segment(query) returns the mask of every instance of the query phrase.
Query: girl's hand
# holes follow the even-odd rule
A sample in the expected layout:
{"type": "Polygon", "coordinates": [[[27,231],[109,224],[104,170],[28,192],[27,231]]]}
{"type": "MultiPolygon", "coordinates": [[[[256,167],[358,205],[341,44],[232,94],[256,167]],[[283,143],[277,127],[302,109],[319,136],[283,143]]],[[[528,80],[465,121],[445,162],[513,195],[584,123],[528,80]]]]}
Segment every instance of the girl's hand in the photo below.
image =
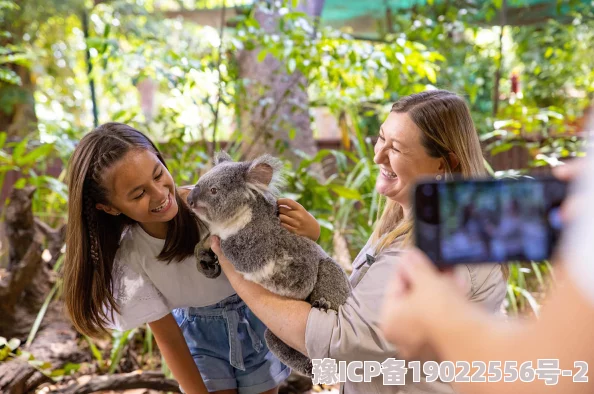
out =
{"type": "Polygon", "coordinates": [[[286,198],[282,198],[277,201],[279,208],[279,216],[281,221],[281,225],[293,233],[307,237],[314,241],[317,241],[320,235],[320,227],[316,219],[300,204],[293,200],[286,198]]]}

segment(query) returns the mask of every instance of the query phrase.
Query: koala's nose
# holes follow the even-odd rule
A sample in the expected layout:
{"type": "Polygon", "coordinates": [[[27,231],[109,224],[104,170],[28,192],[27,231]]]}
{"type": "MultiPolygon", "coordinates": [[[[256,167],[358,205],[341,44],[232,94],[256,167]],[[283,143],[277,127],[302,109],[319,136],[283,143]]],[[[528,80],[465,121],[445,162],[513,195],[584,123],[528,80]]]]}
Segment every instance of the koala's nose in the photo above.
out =
{"type": "Polygon", "coordinates": [[[195,186],[190,193],[187,199],[188,203],[189,203],[190,207],[194,207],[195,203],[195,199],[197,198],[198,192],[199,190],[197,186],[195,186]]]}

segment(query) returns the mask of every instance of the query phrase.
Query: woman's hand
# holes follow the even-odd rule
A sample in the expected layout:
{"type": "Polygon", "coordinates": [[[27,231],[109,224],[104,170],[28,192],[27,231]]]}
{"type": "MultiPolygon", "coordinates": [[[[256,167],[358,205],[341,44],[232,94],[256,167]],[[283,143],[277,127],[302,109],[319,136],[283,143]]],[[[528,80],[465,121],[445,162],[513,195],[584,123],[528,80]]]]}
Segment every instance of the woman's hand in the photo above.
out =
{"type": "Polygon", "coordinates": [[[214,235],[209,237],[210,245],[210,249],[217,255],[219,263],[222,269],[225,273],[228,278],[233,284],[232,277],[238,277],[240,280],[244,280],[241,276],[235,269],[231,262],[227,259],[221,249],[220,242],[220,238],[214,235]]]}
{"type": "Polygon", "coordinates": [[[277,202],[279,209],[281,225],[293,233],[309,238],[314,241],[317,241],[320,235],[320,227],[317,221],[302,205],[295,201],[287,198],[280,198],[277,202]]]}
{"type": "MultiPolygon", "coordinates": [[[[566,182],[575,182],[580,174],[583,174],[587,164],[587,160],[581,159],[574,159],[566,164],[553,168],[553,175],[559,179],[566,182]]],[[[579,214],[579,207],[586,202],[583,200],[587,197],[587,193],[583,193],[583,191],[578,190],[578,191],[570,194],[563,203],[561,209],[562,220],[565,222],[569,222],[579,214]]]]}
{"type": "Polygon", "coordinates": [[[472,309],[471,305],[465,299],[462,288],[456,282],[452,275],[440,273],[430,260],[420,250],[414,249],[403,253],[402,263],[397,267],[394,279],[389,286],[385,298],[380,325],[387,339],[395,344],[399,350],[399,355],[405,358],[412,358],[425,356],[432,343],[432,339],[441,332],[450,332],[448,325],[463,324],[463,320],[458,320],[458,312],[463,315],[466,309],[472,309]]]}

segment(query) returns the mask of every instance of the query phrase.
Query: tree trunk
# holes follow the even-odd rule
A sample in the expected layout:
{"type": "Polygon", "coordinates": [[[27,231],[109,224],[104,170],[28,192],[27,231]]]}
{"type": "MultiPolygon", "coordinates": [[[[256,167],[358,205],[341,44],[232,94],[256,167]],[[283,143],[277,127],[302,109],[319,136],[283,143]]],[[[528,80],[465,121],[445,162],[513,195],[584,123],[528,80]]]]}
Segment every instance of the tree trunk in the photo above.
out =
{"type": "MultiPolygon", "coordinates": [[[[246,99],[253,102],[239,108],[241,122],[240,127],[243,137],[242,152],[245,159],[250,159],[265,153],[278,154],[282,153],[295,163],[299,163],[299,156],[293,151],[298,150],[314,156],[317,152],[317,147],[312,132],[309,114],[309,105],[307,93],[307,81],[304,75],[297,71],[292,74],[287,74],[285,65],[275,58],[269,55],[261,62],[257,59],[259,52],[257,48],[250,51],[244,50],[238,55],[239,78],[250,81],[246,84],[244,93],[246,99]]],[[[278,12],[266,12],[256,8],[256,18],[264,31],[268,34],[273,34],[278,31],[278,12]]],[[[308,7],[306,11],[315,12],[315,7],[308,7]]]]}
{"type": "MultiPolygon", "coordinates": [[[[31,187],[20,189],[13,189],[6,212],[6,230],[10,251],[10,263],[8,271],[0,273],[0,336],[7,338],[18,338],[24,341],[30,331],[42,305],[56,280],[55,274],[43,260],[41,238],[45,235],[48,240],[48,248],[52,250],[56,257],[63,241],[63,229],[56,230],[34,219],[31,201],[35,189],[31,187]]],[[[55,369],[68,362],[77,363],[85,360],[85,356],[77,347],[77,334],[70,323],[66,321],[62,303],[57,301],[50,304],[35,339],[27,350],[33,354],[35,359],[51,363],[55,369]]],[[[50,380],[24,360],[16,359],[0,363],[0,393],[19,394],[32,391],[41,384],[50,380]]]]}
{"type": "Polygon", "coordinates": [[[81,385],[74,384],[58,391],[57,394],[83,394],[94,393],[99,391],[126,390],[144,388],[166,392],[181,392],[179,385],[175,380],[167,379],[162,373],[148,371],[150,372],[135,372],[124,374],[120,374],[94,377],[86,383],[81,385]]]}
{"type": "MultiPolygon", "coordinates": [[[[55,274],[41,258],[42,252],[41,233],[38,232],[32,211],[31,200],[35,188],[28,187],[21,189],[13,189],[10,198],[10,202],[6,210],[6,234],[8,241],[10,259],[8,271],[0,273],[0,313],[2,317],[0,321],[0,336],[25,339],[44,301],[55,281],[55,274]]],[[[50,323],[51,319],[45,319],[44,324],[50,323]]],[[[54,312],[52,307],[48,312],[54,312]]]]}

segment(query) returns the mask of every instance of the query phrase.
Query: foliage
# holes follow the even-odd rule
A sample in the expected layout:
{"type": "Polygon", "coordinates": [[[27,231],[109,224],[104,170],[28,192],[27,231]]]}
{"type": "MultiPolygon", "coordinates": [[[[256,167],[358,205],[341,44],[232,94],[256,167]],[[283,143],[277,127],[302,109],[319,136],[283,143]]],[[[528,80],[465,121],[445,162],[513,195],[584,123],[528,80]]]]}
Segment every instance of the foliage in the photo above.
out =
{"type": "Polygon", "coordinates": [[[442,56],[444,61],[440,64],[436,74],[434,85],[444,89],[448,89],[464,96],[468,102],[475,122],[480,133],[489,128],[489,117],[492,111],[493,99],[494,78],[499,60],[499,28],[485,28],[475,22],[480,15],[489,14],[497,10],[490,1],[482,1],[478,7],[472,7],[470,2],[465,8],[453,7],[446,2],[423,5],[412,8],[410,12],[400,13],[393,16],[394,24],[391,31],[386,31],[385,40],[392,40],[396,37],[403,38],[422,43],[442,56]]]}
{"type": "MultiPolygon", "coordinates": [[[[67,198],[66,193],[66,187],[63,181],[63,176],[56,178],[45,174],[51,161],[57,157],[54,144],[41,144],[29,136],[19,141],[7,142],[6,133],[0,131],[0,190],[2,189],[6,175],[10,172],[18,172],[23,176],[14,184],[14,188],[21,188],[27,185],[35,185],[38,192],[34,194],[33,205],[34,211],[41,217],[43,212],[49,213],[53,212],[57,216],[59,212],[64,212],[67,198]]],[[[4,206],[8,205],[9,200],[4,201],[4,206]]]]}
{"type": "MultiPolygon", "coordinates": [[[[93,126],[92,107],[97,106],[100,122],[117,121],[128,123],[150,134],[164,154],[177,184],[192,184],[207,167],[221,140],[234,140],[227,148],[237,157],[243,129],[238,114],[250,106],[266,108],[271,102],[244,95],[251,82],[238,77],[238,53],[255,49],[261,62],[269,56],[279,60],[288,74],[299,73],[305,77],[311,107],[327,107],[339,121],[343,150],[322,150],[312,158],[303,154],[299,166],[287,165],[287,195],[299,201],[318,219],[323,229],[319,242],[328,252],[333,252],[335,233],[345,237],[352,256],[365,244],[378,215],[379,198],[374,188],[376,173],[370,136],[375,135],[393,100],[434,86],[455,91],[467,98],[475,122],[490,154],[499,154],[515,146],[527,147],[533,159],[529,166],[555,166],[560,159],[580,155],[579,119],[594,90],[593,45],[594,19],[588,9],[572,14],[573,23],[552,20],[536,26],[494,27],[476,24],[477,17],[486,15],[492,24],[501,1],[469,2],[465,9],[433,0],[408,12],[392,16],[392,26],[385,26],[380,41],[363,40],[317,24],[304,14],[294,10],[287,1],[277,10],[263,9],[263,13],[278,12],[278,25],[272,33],[262,26],[255,8],[242,8],[234,28],[222,32],[181,19],[164,17],[153,0],[114,0],[90,6],[90,2],[51,0],[39,8],[34,0],[0,1],[0,36],[12,38],[0,48],[0,82],[18,84],[18,77],[5,65],[17,62],[30,68],[34,76],[38,133],[16,142],[5,142],[7,136],[0,132],[0,187],[8,171],[18,171],[26,176],[16,185],[35,184],[41,192],[35,193],[34,210],[38,216],[65,218],[64,172],[57,179],[45,175],[51,160],[60,160],[64,167],[77,140],[93,126]],[[497,69],[501,75],[498,113],[492,113],[497,69]],[[511,73],[519,74],[521,91],[511,93],[511,73]],[[96,103],[91,100],[90,81],[96,86],[96,103]],[[88,17],[89,28],[86,36],[81,22],[88,17]],[[331,168],[326,177],[318,176],[321,168],[331,168]],[[18,22],[8,31],[7,22],[13,19],[18,22]]],[[[100,373],[112,373],[122,367],[126,350],[139,345],[143,366],[168,368],[153,350],[154,337],[149,328],[114,334],[107,345],[86,339],[100,373]]],[[[547,261],[511,264],[508,297],[510,313],[537,311],[553,271],[547,261]]],[[[218,6],[218,1],[171,0],[160,3],[166,11],[218,6]]],[[[27,342],[32,342],[49,303],[59,294],[59,280],[44,304],[27,342]]],[[[3,344],[0,337],[0,353],[7,357],[31,357],[13,345],[3,344]]],[[[516,168],[511,175],[530,170],[516,168]]],[[[495,176],[510,176],[506,173],[491,172],[495,176]]]]}
{"type": "Polygon", "coordinates": [[[29,352],[21,349],[21,342],[18,338],[13,338],[9,340],[0,336],[0,362],[6,362],[15,359],[19,359],[25,362],[52,380],[57,382],[74,373],[80,369],[81,364],[73,363],[67,363],[62,367],[57,369],[53,369],[50,363],[38,360],[29,352]]]}
{"type": "MultiPolygon", "coordinates": [[[[0,48],[0,83],[19,85],[22,83],[20,76],[13,70],[6,65],[13,63],[24,62],[27,58],[23,48],[19,45],[15,45],[10,43],[11,32],[4,28],[0,29],[0,42],[2,42],[2,46],[0,48]]],[[[19,5],[12,1],[7,0],[0,2],[0,26],[6,26],[9,15],[8,14],[12,11],[19,9],[19,5]]]]}

